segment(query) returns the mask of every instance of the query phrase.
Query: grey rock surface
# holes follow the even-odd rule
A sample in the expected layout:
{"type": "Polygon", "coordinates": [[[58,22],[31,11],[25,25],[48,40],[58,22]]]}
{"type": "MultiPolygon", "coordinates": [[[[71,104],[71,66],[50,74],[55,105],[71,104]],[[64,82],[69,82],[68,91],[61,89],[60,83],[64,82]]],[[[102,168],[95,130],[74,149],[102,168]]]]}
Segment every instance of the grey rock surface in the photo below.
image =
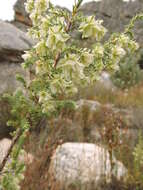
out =
{"type": "Polygon", "coordinates": [[[20,29],[25,32],[29,27],[30,26],[32,25],[31,21],[28,14],[25,10],[25,6],[24,3],[26,3],[26,0],[17,0],[14,6],[14,10],[15,14],[14,17],[14,21],[12,21],[12,25],[13,24],[20,29]]]}
{"type": "Polygon", "coordinates": [[[13,92],[16,88],[20,87],[20,83],[16,80],[16,74],[23,74],[21,75],[26,76],[26,71],[24,71],[21,67],[20,63],[11,63],[7,62],[3,61],[5,62],[0,62],[0,92],[1,94],[5,92],[13,92]]]}
{"type": "Polygon", "coordinates": [[[112,91],[116,90],[116,88],[113,83],[111,79],[111,75],[107,72],[103,71],[105,72],[102,72],[98,82],[100,82],[100,85],[103,85],[105,89],[111,90],[112,91]]]}
{"type": "Polygon", "coordinates": [[[99,102],[90,100],[82,99],[80,99],[80,100],[76,102],[77,108],[79,110],[83,108],[84,107],[88,107],[91,111],[95,111],[101,107],[101,104],[99,102]]]}
{"type": "MultiPolygon", "coordinates": [[[[72,184],[80,183],[82,185],[90,185],[94,182],[98,187],[98,183],[104,179],[107,181],[105,182],[110,182],[111,178],[111,166],[108,151],[102,147],[94,144],[84,143],[65,143],[57,148],[52,158],[50,169],[50,170],[52,174],[58,182],[59,182],[65,186],[72,184]]],[[[117,161],[114,157],[115,168],[112,172],[117,179],[121,179],[126,173],[126,169],[121,162],[117,161]]]]}
{"type": "Polygon", "coordinates": [[[0,140],[0,164],[1,164],[3,160],[7,153],[7,152],[11,145],[11,140],[5,138],[5,139],[0,140]]]}
{"type": "Polygon", "coordinates": [[[26,50],[27,50],[31,47],[33,43],[31,39],[23,32],[11,24],[9,23],[3,22],[5,21],[0,21],[0,62],[4,61],[4,60],[12,62],[18,62],[22,60],[21,58],[21,54],[26,50]]]}
{"type": "Polygon", "coordinates": [[[0,21],[0,94],[6,91],[11,91],[15,89],[18,85],[18,84],[15,78],[16,74],[19,73],[24,75],[26,74],[22,68],[21,68],[20,64],[23,60],[21,57],[25,50],[27,50],[31,48],[33,44],[33,41],[23,32],[11,24],[3,21],[0,21]]]}
{"type": "MultiPolygon", "coordinates": [[[[0,141],[0,165],[7,154],[7,151],[8,153],[10,147],[12,143],[12,140],[5,138],[1,140],[0,141]]],[[[19,156],[19,161],[24,162],[26,163],[24,164],[29,164],[33,162],[34,158],[32,154],[28,153],[25,151],[22,152],[24,153],[19,156]]],[[[12,160],[9,158],[7,163],[12,160]]]]}
{"type": "MultiPolygon", "coordinates": [[[[23,32],[11,24],[3,21],[0,21],[0,95],[4,93],[5,92],[12,92],[18,87],[20,87],[20,82],[19,84],[16,80],[16,74],[22,74],[23,76],[27,76],[27,74],[21,67],[21,62],[24,60],[20,57],[24,52],[26,50],[30,49],[33,43],[31,39],[27,37],[27,35],[23,32]]],[[[5,109],[7,105],[4,104],[6,103],[1,101],[0,104],[0,139],[5,137],[9,137],[9,133],[13,130],[6,126],[6,123],[9,118],[8,117],[9,111],[5,109]]]]}

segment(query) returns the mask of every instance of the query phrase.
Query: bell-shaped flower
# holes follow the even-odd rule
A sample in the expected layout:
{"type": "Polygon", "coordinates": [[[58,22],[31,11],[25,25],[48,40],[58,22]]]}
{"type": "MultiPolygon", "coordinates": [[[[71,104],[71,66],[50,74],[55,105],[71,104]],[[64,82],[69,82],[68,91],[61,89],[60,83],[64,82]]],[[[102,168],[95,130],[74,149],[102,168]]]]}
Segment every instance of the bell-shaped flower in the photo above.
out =
{"type": "Polygon", "coordinates": [[[49,0],[36,0],[35,3],[35,10],[40,14],[41,14],[46,11],[49,7],[49,0]]]}
{"type": "Polygon", "coordinates": [[[44,40],[41,40],[40,42],[36,44],[37,45],[33,47],[35,48],[37,54],[40,56],[45,56],[47,52],[47,49],[46,44],[44,40]]]}
{"type": "Polygon", "coordinates": [[[41,91],[39,94],[39,103],[43,102],[44,104],[45,101],[49,101],[53,100],[53,99],[49,93],[45,91],[41,91]]]}
{"type": "Polygon", "coordinates": [[[81,78],[80,79],[84,78],[84,68],[85,66],[81,63],[79,61],[79,57],[75,54],[68,54],[70,55],[66,56],[62,59],[61,60],[58,66],[58,68],[61,68],[62,70],[62,74],[65,79],[69,81],[73,79],[77,79],[81,78]]]}
{"type": "Polygon", "coordinates": [[[110,56],[110,60],[111,64],[108,63],[109,66],[110,64],[110,67],[114,68],[116,64],[118,64],[122,57],[123,58],[126,54],[126,53],[125,49],[124,49],[118,45],[114,45],[111,49],[110,56]]]}
{"type": "Polygon", "coordinates": [[[39,59],[36,63],[36,67],[35,68],[36,74],[42,74],[43,72],[43,61],[42,63],[39,59]]]}
{"type": "Polygon", "coordinates": [[[85,65],[85,66],[89,66],[94,60],[94,55],[91,53],[87,51],[83,51],[83,52],[80,57],[80,59],[81,63],[85,65]]]}
{"type": "Polygon", "coordinates": [[[117,45],[116,45],[112,47],[112,50],[111,50],[114,57],[120,57],[121,58],[126,55],[126,51],[121,47],[117,45]]]}
{"type": "Polygon", "coordinates": [[[57,25],[59,26],[54,26],[49,29],[48,36],[46,44],[48,48],[49,48],[53,51],[58,51],[56,52],[62,51],[65,47],[65,42],[69,39],[69,35],[65,33],[61,26],[57,25]]]}
{"type": "Polygon", "coordinates": [[[26,61],[32,58],[32,56],[30,52],[31,51],[25,51],[25,54],[22,55],[22,57],[24,60],[25,61],[26,61]]]}
{"type": "Polygon", "coordinates": [[[88,16],[88,18],[87,16],[81,24],[79,28],[79,30],[82,34],[82,38],[93,38],[97,40],[98,41],[100,41],[107,31],[107,30],[103,25],[102,27],[102,22],[104,21],[100,20],[95,20],[95,17],[93,16],[88,16]]]}
{"type": "Polygon", "coordinates": [[[34,0],[27,0],[27,2],[25,4],[25,9],[27,13],[31,13],[33,11],[34,7],[34,0]]]}
{"type": "Polygon", "coordinates": [[[125,34],[121,34],[118,39],[118,44],[124,48],[124,49],[130,53],[130,52],[134,52],[135,51],[139,48],[139,44],[133,40],[132,39],[131,40],[129,36],[125,34]]]}
{"type": "Polygon", "coordinates": [[[50,24],[51,26],[50,19],[49,15],[47,15],[47,16],[42,18],[41,20],[40,31],[40,35],[45,38],[47,35],[49,30],[50,24]]]}
{"type": "Polygon", "coordinates": [[[52,94],[60,94],[63,90],[64,92],[64,81],[60,78],[56,78],[52,81],[51,81],[50,85],[50,89],[52,94]]]}
{"type": "Polygon", "coordinates": [[[34,11],[29,15],[31,16],[29,16],[32,21],[33,25],[35,26],[40,24],[39,19],[40,21],[41,15],[39,15],[39,14],[34,8],[34,11]]]}
{"type": "Polygon", "coordinates": [[[100,44],[99,43],[95,45],[93,49],[94,55],[96,58],[102,58],[104,55],[104,47],[100,44]]]}
{"type": "Polygon", "coordinates": [[[42,105],[42,111],[43,113],[50,114],[56,110],[55,101],[53,100],[49,101],[45,101],[42,105]]]}

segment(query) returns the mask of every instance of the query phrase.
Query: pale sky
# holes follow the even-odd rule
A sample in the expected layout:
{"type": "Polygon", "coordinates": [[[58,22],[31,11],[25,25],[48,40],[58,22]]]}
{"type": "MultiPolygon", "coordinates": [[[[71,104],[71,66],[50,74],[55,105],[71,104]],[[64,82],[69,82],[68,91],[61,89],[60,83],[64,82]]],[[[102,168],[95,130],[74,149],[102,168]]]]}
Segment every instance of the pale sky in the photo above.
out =
{"type": "MultiPolygon", "coordinates": [[[[14,3],[15,5],[16,0],[0,0],[0,19],[5,20],[12,20],[14,15],[13,8],[14,3]]],[[[71,9],[72,6],[74,2],[74,0],[51,0],[52,3],[56,5],[64,6],[70,9],[71,9]]],[[[84,0],[84,2],[88,2],[92,0],[84,0]]]]}

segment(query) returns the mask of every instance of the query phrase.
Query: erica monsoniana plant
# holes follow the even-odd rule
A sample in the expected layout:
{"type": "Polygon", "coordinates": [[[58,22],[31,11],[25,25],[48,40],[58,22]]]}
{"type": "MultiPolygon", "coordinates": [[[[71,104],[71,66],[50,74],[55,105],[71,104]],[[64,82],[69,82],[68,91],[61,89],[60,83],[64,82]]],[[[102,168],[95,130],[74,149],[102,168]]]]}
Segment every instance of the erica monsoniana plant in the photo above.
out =
{"type": "Polygon", "coordinates": [[[23,55],[24,62],[22,65],[23,69],[29,70],[30,76],[30,80],[26,80],[21,76],[17,75],[17,79],[23,84],[24,91],[17,90],[13,95],[14,96],[7,95],[7,97],[12,106],[12,120],[8,122],[9,125],[14,126],[16,130],[13,135],[15,140],[9,152],[11,161],[10,163],[5,165],[6,161],[1,168],[2,174],[1,187],[6,190],[15,190],[20,189],[20,182],[23,178],[24,167],[23,163],[19,163],[18,158],[22,151],[24,141],[29,133],[30,129],[36,127],[43,117],[47,118],[59,113],[61,108],[65,106],[70,106],[76,109],[76,103],[72,100],[72,96],[78,92],[78,87],[90,85],[97,80],[98,77],[103,70],[115,70],[121,58],[128,54],[132,53],[138,49],[138,45],[133,38],[132,29],[135,21],[143,17],[141,14],[134,17],[129,25],[123,33],[112,35],[110,39],[104,43],[100,42],[108,30],[102,25],[103,21],[102,20],[98,20],[93,16],[85,16],[78,12],[81,4],[82,4],[83,0],[75,0],[75,4],[73,7],[72,13],[53,6],[51,2],[47,0],[27,0],[27,3],[25,4],[26,10],[29,14],[33,25],[28,32],[32,39],[34,39],[37,44],[23,55]],[[72,31],[75,30],[80,34],[82,39],[92,39],[92,43],[90,48],[79,48],[74,41],[77,40],[72,37],[72,31]]]}

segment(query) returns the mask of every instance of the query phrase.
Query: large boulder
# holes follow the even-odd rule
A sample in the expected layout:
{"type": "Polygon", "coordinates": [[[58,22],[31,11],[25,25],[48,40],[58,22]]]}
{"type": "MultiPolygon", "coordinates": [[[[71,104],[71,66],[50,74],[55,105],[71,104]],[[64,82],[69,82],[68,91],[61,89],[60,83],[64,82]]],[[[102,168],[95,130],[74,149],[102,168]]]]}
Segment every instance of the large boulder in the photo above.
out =
{"type": "Polygon", "coordinates": [[[67,187],[73,184],[77,184],[84,185],[84,188],[91,187],[94,183],[95,187],[97,187],[101,181],[105,180],[106,182],[110,182],[113,175],[119,180],[123,177],[125,176],[127,170],[126,169],[121,162],[118,161],[114,158],[113,157],[114,163],[114,167],[112,171],[111,170],[111,166],[110,157],[108,151],[104,148],[100,146],[94,144],[84,143],[66,143],[64,144],[59,146],[56,150],[52,158],[50,169],[51,174],[54,178],[54,179],[65,187],[67,187]]]}
{"type": "Polygon", "coordinates": [[[27,35],[23,32],[17,28],[12,25],[12,24],[1,21],[0,22],[0,94],[6,91],[10,91],[16,88],[17,87],[17,83],[15,79],[15,77],[16,73],[20,73],[25,74],[23,70],[21,69],[20,64],[23,61],[21,57],[25,50],[27,50],[31,47],[33,43],[31,39],[27,37],[27,35]]]}
{"type": "Polygon", "coordinates": [[[11,145],[11,140],[5,138],[5,139],[0,140],[0,164],[1,164],[7,153],[7,152],[11,145]]]}
{"type": "Polygon", "coordinates": [[[0,62],[4,61],[17,62],[22,61],[21,56],[22,53],[26,50],[27,50],[31,47],[33,43],[31,39],[27,37],[27,35],[23,32],[17,28],[12,25],[12,24],[4,22],[5,21],[0,21],[0,62]]]}

